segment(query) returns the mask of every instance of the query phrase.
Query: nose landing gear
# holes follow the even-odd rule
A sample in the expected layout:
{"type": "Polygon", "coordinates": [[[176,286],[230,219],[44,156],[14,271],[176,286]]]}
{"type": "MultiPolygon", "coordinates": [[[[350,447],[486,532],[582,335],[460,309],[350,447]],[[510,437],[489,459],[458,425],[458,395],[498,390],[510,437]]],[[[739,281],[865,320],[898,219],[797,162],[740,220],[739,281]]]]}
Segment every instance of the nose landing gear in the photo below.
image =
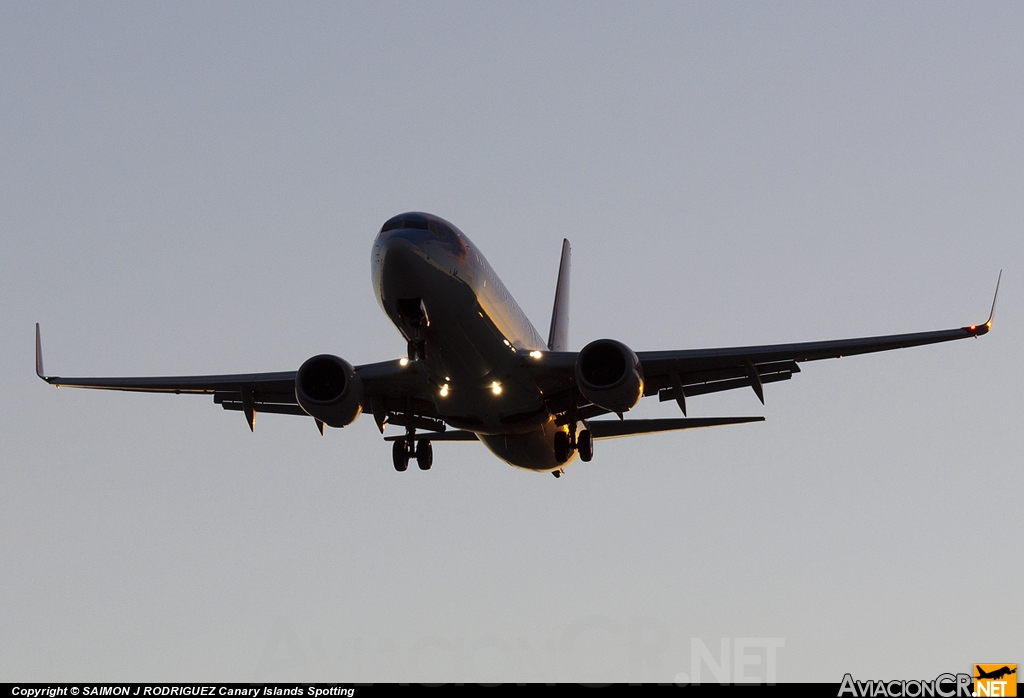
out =
{"type": "Polygon", "coordinates": [[[414,361],[424,359],[426,358],[426,342],[422,339],[413,339],[408,341],[407,346],[407,353],[409,361],[414,361]]]}
{"type": "Polygon", "coordinates": [[[408,360],[413,361],[426,359],[426,343],[423,336],[429,323],[425,308],[420,298],[400,298],[395,301],[398,315],[409,330],[407,330],[409,339],[407,347],[408,360]]]}

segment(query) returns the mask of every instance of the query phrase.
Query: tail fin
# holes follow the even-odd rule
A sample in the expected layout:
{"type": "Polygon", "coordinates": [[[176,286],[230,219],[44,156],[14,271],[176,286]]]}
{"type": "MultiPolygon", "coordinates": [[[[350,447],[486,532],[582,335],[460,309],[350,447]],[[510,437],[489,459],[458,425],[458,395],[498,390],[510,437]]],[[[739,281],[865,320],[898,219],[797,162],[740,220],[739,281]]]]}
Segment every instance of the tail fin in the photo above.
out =
{"type": "Polygon", "coordinates": [[[568,240],[564,238],[562,249],[560,266],[557,281],[548,342],[548,349],[552,351],[566,351],[568,346],[569,312],[569,289],[571,248],[568,240]]]}

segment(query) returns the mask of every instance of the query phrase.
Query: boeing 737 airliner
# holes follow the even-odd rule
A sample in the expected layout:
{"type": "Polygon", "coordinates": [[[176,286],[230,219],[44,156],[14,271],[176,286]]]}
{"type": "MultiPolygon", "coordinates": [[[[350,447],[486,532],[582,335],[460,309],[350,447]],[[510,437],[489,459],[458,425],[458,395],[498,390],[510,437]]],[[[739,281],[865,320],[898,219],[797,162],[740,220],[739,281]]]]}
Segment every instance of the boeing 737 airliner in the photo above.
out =
{"type": "Polygon", "coordinates": [[[385,437],[393,443],[393,467],[403,472],[414,457],[420,469],[430,469],[433,459],[431,441],[479,441],[513,467],[559,475],[577,454],[583,462],[592,460],[594,440],[653,432],[762,421],[762,417],[685,418],[688,397],[738,388],[751,388],[763,404],[763,384],[788,379],[800,371],[800,362],[896,349],[980,336],[991,330],[995,299],[987,323],[957,329],[823,342],[674,351],[636,352],[616,339],[597,339],[578,352],[568,351],[570,245],[564,239],[548,338],[545,343],[474,244],[453,224],[428,213],[405,213],[386,221],[374,243],[371,261],[373,283],[379,304],[407,342],[407,357],[354,367],[338,356],[323,354],[308,359],[295,372],[139,378],[59,378],[44,373],[38,323],[36,327],[36,370],[39,377],[56,386],[150,392],[210,394],[224,409],[242,411],[252,430],[257,411],[312,416],[318,428],[348,426],[366,410],[383,435],[386,424],[405,428],[402,434],[385,437]],[[683,418],[623,419],[643,396],[677,403],[683,418]],[[619,419],[594,419],[612,413],[619,419]]]}

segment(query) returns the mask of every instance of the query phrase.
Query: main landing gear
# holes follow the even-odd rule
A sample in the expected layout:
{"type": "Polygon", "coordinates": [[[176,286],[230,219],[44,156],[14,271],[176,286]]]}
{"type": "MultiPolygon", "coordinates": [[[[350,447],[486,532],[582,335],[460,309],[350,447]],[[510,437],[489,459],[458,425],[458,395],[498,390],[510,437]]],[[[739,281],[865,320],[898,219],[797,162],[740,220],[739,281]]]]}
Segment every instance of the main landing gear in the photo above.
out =
{"type": "Polygon", "coordinates": [[[593,457],[593,438],[590,430],[582,430],[577,437],[577,447],[581,460],[585,462],[590,462],[593,457]]]}
{"type": "Polygon", "coordinates": [[[587,462],[591,461],[593,457],[593,438],[590,430],[581,430],[577,436],[574,430],[569,432],[559,431],[554,434],[554,448],[556,460],[560,463],[565,463],[570,459],[574,451],[578,452],[582,461],[587,462]]]}
{"type": "Polygon", "coordinates": [[[393,463],[396,471],[402,472],[407,471],[410,459],[414,457],[420,470],[428,470],[432,467],[433,457],[431,442],[427,440],[413,441],[403,441],[394,441],[393,448],[393,463]]]}

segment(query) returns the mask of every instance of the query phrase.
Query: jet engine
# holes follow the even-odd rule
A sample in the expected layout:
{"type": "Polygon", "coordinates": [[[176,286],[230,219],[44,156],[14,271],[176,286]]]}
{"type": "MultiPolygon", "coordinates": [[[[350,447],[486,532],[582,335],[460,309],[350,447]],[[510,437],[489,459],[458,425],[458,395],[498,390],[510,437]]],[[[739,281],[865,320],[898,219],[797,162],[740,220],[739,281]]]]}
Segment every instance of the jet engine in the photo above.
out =
{"type": "Polygon", "coordinates": [[[297,372],[295,379],[295,397],[300,407],[308,414],[332,427],[343,427],[353,422],[362,412],[363,390],[362,381],[350,364],[337,356],[323,354],[312,357],[304,362],[297,372]]]}
{"type": "Polygon", "coordinates": [[[642,367],[636,354],[623,343],[609,339],[602,339],[589,343],[578,354],[575,366],[575,379],[580,392],[585,398],[594,404],[611,411],[619,413],[627,411],[637,404],[643,394],[644,380],[642,367]]]}

